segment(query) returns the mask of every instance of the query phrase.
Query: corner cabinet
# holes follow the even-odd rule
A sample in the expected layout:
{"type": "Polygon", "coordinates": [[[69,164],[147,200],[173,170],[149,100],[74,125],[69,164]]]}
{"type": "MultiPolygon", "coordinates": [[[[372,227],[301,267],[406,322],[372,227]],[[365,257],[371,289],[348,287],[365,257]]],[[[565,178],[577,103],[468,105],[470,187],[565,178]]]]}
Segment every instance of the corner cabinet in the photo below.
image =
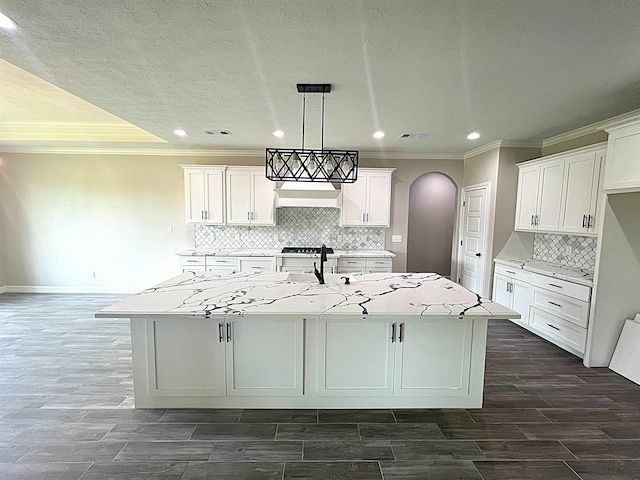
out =
{"type": "Polygon", "coordinates": [[[391,180],[393,169],[373,169],[359,168],[356,182],[343,184],[341,191],[341,209],[340,226],[373,226],[390,227],[391,180]]]}
{"type": "Polygon", "coordinates": [[[571,233],[585,235],[594,235],[596,231],[596,216],[601,165],[606,154],[606,147],[602,144],[590,146],[519,164],[519,170],[515,225],[516,231],[534,231],[571,233]]]}
{"type": "Polygon", "coordinates": [[[227,225],[275,225],[274,204],[274,184],[266,178],[264,167],[226,167],[226,207],[227,225]]]}
{"type": "Polygon", "coordinates": [[[225,224],[224,193],[224,186],[225,166],[180,165],[184,170],[185,202],[186,224],[225,224]]]}
{"type": "Polygon", "coordinates": [[[604,172],[603,190],[609,192],[640,192],[640,117],[636,117],[627,121],[616,124],[606,129],[609,134],[608,138],[607,157],[604,172]]]}

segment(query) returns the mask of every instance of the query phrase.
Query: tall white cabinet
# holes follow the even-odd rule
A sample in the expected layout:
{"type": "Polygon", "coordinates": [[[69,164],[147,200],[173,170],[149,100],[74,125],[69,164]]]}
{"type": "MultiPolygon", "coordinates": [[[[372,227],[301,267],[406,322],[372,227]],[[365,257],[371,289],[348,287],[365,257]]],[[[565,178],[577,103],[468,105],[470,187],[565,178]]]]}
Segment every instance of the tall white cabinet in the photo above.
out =
{"type": "Polygon", "coordinates": [[[264,167],[226,167],[226,202],[227,224],[240,225],[275,225],[274,204],[274,188],[273,183],[265,177],[264,167]]]}
{"type": "Polygon", "coordinates": [[[391,181],[393,169],[374,169],[358,168],[358,180],[353,183],[346,183],[342,185],[341,196],[341,215],[340,222],[342,226],[379,226],[388,227],[390,223],[391,181]]]}
{"type": "Polygon", "coordinates": [[[186,224],[225,224],[224,195],[224,186],[225,166],[181,165],[184,170],[185,200],[185,206],[186,224]]]}

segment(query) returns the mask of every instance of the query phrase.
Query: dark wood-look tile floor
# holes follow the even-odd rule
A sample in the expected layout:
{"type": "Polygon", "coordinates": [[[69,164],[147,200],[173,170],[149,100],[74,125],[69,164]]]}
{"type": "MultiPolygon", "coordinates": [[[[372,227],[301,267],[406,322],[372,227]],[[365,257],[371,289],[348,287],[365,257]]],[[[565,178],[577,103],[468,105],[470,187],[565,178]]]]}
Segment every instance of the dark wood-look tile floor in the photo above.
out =
{"type": "Polygon", "coordinates": [[[492,321],[489,328],[484,409],[320,410],[212,410],[182,409],[134,410],[133,405],[131,354],[128,320],[92,318],[95,311],[121,297],[100,295],[4,294],[0,296],[0,479],[86,480],[91,479],[307,479],[441,479],[496,480],[539,479],[623,480],[640,478],[640,387],[604,368],[586,369],[580,360],[507,321],[492,321]]]}

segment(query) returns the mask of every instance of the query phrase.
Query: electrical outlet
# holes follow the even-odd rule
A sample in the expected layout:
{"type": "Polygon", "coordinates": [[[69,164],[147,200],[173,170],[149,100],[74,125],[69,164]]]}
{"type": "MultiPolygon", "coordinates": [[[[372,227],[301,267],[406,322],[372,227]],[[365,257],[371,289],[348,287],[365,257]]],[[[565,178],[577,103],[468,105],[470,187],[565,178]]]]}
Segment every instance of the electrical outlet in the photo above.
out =
{"type": "Polygon", "coordinates": [[[571,255],[572,253],[572,246],[570,245],[566,245],[565,248],[565,252],[564,250],[565,255],[571,255]]]}
{"type": "Polygon", "coordinates": [[[391,238],[392,243],[401,243],[402,241],[402,236],[400,235],[392,235],[392,240],[391,238]]]}
{"type": "Polygon", "coordinates": [[[92,278],[96,278],[96,272],[94,271],[92,271],[92,278]]]}
{"type": "Polygon", "coordinates": [[[237,241],[240,241],[241,239],[241,235],[240,233],[236,233],[236,236],[235,237],[237,241]]]}
{"type": "Polygon", "coordinates": [[[168,234],[172,234],[173,233],[173,229],[172,226],[168,226],[167,228],[167,232],[168,234]]]}
{"type": "Polygon", "coordinates": [[[273,239],[275,242],[279,242],[279,237],[278,233],[274,233],[273,238],[273,239]]]}
{"type": "Polygon", "coordinates": [[[341,243],[343,240],[343,236],[341,234],[337,234],[339,235],[336,235],[336,241],[337,243],[341,243]]]}

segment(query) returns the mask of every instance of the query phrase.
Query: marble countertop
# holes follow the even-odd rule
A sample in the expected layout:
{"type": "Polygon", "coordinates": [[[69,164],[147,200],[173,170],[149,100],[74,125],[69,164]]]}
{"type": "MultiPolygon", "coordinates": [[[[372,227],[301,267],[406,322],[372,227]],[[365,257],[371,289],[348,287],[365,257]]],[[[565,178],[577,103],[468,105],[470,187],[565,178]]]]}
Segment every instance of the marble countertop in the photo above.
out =
{"type": "Polygon", "coordinates": [[[518,268],[535,273],[544,275],[560,279],[591,287],[593,286],[593,271],[569,267],[542,261],[533,259],[523,258],[495,258],[494,262],[500,264],[506,265],[514,268],[518,268]]]}
{"type": "MultiPolygon", "coordinates": [[[[204,255],[208,256],[243,257],[316,257],[320,254],[282,253],[280,249],[188,249],[177,252],[178,256],[193,256],[204,255]]],[[[396,256],[394,253],[384,250],[334,250],[334,254],[328,254],[328,258],[349,257],[385,257],[392,258],[396,256]]]]}
{"type": "Polygon", "coordinates": [[[351,284],[346,285],[339,274],[326,275],[326,284],[320,285],[312,274],[278,273],[238,273],[227,275],[216,275],[209,272],[187,272],[96,312],[96,317],[116,317],[129,318],[153,316],[168,317],[193,316],[203,318],[217,318],[229,316],[251,316],[292,315],[310,317],[353,316],[361,317],[424,318],[521,318],[518,313],[488,299],[481,298],[476,294],[437,274],[431,273],[375,273],[350,275],[351,284]]]}

